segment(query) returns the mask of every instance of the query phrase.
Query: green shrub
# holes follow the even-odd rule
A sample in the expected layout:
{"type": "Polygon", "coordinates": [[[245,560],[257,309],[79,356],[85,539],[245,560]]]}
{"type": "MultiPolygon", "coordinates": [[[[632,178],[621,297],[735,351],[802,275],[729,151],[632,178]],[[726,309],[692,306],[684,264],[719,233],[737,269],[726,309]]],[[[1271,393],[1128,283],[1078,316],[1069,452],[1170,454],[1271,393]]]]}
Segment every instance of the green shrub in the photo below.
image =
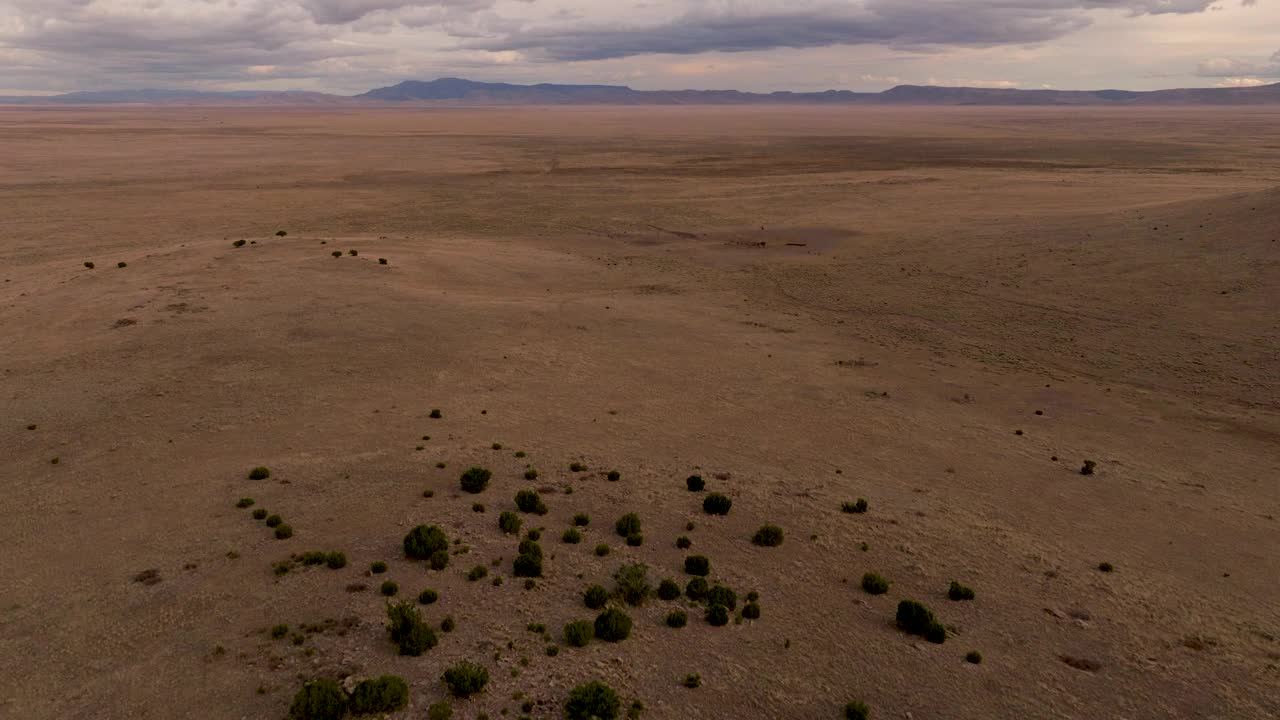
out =
{"type": "Polygon", "coordinates": [[[281,237],[287,236],[287,232],[283,230],[278,230],[275,234],[276,236],[281,237]]]}
{"type": "Polygon", "coordinates": [[[527,531],[526,535],[526,539],[537,542],[536,541],[540,540],[541,534],[541,530],[536,528],[527,531]]]}
{"type": "Polygon", "coordinates": [[[944,644],[946,637],[946,631],[944,626],[938,623],[929,628],[924,635],[925,638],[928,642],[936,644],[944,644]]]}
{"type": "Polygon", "coordinates": [[[940,643],[945,641],[945,628],[936,621],[932,612],[927,607],[913,600],[902,600],[898,606],[896,616],[896,623],[898,627],[909,634],[922,636],[931,642],[940,643]]]}
{"type": "Polygon", "coordinates": [[[628,513],[619,518],[615,524],[615,528],[618,535],[625,537],[641,532],[641,524],[639,516],[634,513],[628,513]]]}
{"type": "Polygon", "coordinates": [[[584,647],[590,643],[594,636],[594,629],[593,624],[585,620],[576,620],[565,625],[564,630],[565,643],[572,647],[584,647]]]}
{"type": "Polygon", "coordinates": [[[868,720],[870,716],[868,705],[859,701],[851,701],[844,706],[843,713],[844,720],[868,720]]]}
{"type": "Polygon", "coordinates": [[[403,540],[403,547],[406,557],[417,559],[429,559],[435,552],[449,549],[449,541],[444,531],[436,525],[419,525],[410,530],[403,540]]]}
{"type": "Polygon", "coordinates": [[[270,634],[273,639],[281,639],[288,634],[288,625],[283,624],[279,624],[272,627],[270,631],[270,634]]]}
{"type": "Polygon", "coordinates": [[[681,594],[681,590],[678,584],[670,579],[663,579],[658,586],[656,593],[659,598],[665,601],[669,601],[678,598],[681,594]]]}
{"type": "Polygon", "coordinates": [[[520,530],[522,522],[519,516],[515,513],[508,511],[504,511],[499,515],[498,526],[502,532],[511,535],[518,534],[520,530]]]}
{"type": "Polygon", "coordinates": [[[564,704],[564,716],[566,720],[617,720],[621,704],[617,693],[608,686],[597,681],[592,681],[575,687],[569,694],[564,704]]]}
{"type": "Polygon", "coordinates": [[[513,574],[517,577],[536,578],[542,576],[542,557],[540,553],[536,554],[530,553],[522,553],[517,556],[513,563],[513,574]]]}
{"type": "Polygon", "coordinates": [[[247,241],[243,239],[239,239],[232,243],[233,247],[239,248],[245,246],[247,243],[247,241]]]}
{"type": "Polygon", "coordinates": [[[408,702],[408,686],[401,677],[390,675],[386,675],[373,679],[366,679],[357,685],[351,695],[349,708],[353,715],[361,715],[379,713],[390,713],[404,708],[408,702]]]}
{"type": "Polygon", "coordinates": [[[582,540],[582,534],[576,529],[571,527],[563,533],[561,539],[563,543],[570,544],[579,544],[582,540]]]}
{"type": "Polygon", "coordinates": [[[487,576],[488,575],[488,571],[487,567],[481,564],[473,567],[467,574],[467,579],[470,581],[477,581],[487,576]]]}
{"type": "Polygon", "coordinates": [[[715,585],[708,591],[706,599],[709,605],[723,605],[730,611],[734,611],[737,606],[737,598],[736,594],[732,589],[719,585],[715,585]]]}
{"type": "Polygon", "coordinates": [[[607,480],[611,482],[619,481],[621,476],[619,471],[615,470],[612,470],[607,473],[607,480]]]}
{"type": "Polygon", "coordinates": [[[884,594],[888,592],[890,584],[887,580],[877,573],[871,572],[864,574],[861,583],[862,589],[869,594],[876,595],[884,594]]]}
{"type": "Polygon", "coordinates": [[[868,504],[864,498],[860,498],[855,502],[846,502],[841,505],[842,512],[852,514],[861,514],[867,512],[868,504]]]}
{"type": "Polygon", "coordinates": [[[380,588],[381,593],[385,596],[392,597],[398,593],[399,587],[396,582],[389,580],[383,582],[380,588]]]}
{"type": "Polygon", "coordinates": [[[425,589],[418,595],[418,601],[420,604],[427,605],[434,604],[439,598],[439,593],[433,589],[425,589]]]}
{"type": "Polygon", "coordinates": [[[471,507],[472,511],[476,513],[483,513],[487,510],[483,503],[476,502],[471,507]]]}
{"type": "Polygon", "coordinates": [[[268,478],[271,476],[271,472],[267,467],[259,466],[250,470],[247,477],[251,480],[263,480],[268,478]]]}
{"type": "Polygon", "coordinates": [[[308,551],[299,556],[294,556],[297,558],[305,565],[318,565],[326,563],[326,553],[318,551],[308,551]]]}
{"type": "Polygon", "coordinates": [[[293,528],[287,524],[281,524],[275,528],[274,536],[278,540],[284,540],[292,537],[294,533],[293,528]]]}
{"type": "Polygon", "coordinates": [[[239,499],[235,506],[238,508],[247,508],[255,504],[254,498],[245,497],[240,499],[239,499]]]}
{"type": "Polygon", "coordinates": [[[708,514],[719,515],[727,515],[732,505],[732,500],[726,496],[718,493],[711,493],[704,499],[703,506],[704,512],[708,514]]]}
{"type": "Polygon", "coordinates": [[[693,531],[695,528],[695,523],[692,521],[688,521],[686,524],[686,531],[693,531]]]}
{"type": "Polygon", "coordinates": [[[325,562],[328,568],[335,570],[343,568],[347,565],[347,559],[344,553],[339,551],[334,551],[326,554],[325,558],[325,562]]]}
{"type": "Polygon", "coordinates": [[[431,569],[437,571],[445,570],[448,566],[450,561],[450,556],[448,550],[442,549],[432,553],[428,561],[431,569]]]}
{"type": "Polygon", "coordinates": [[[337,250],[331,252],[331,255],[336,258],[340,258],[342,256],[342,252],[337,250]]]}
{"type": "Polygon", "coordinates": [[[437,462],[435,466],[439,469],[443,469],[447,467],[447,463],[440,461],[441,462],[437,462]]]}
{"type": "Polygon", "coordinates": [[[485,489],[491,478],[492,474],[488,469],[477,467],[471,467],[462,474],[460,478],[460,484],[462,489],[469,493],[476,494],[481,492],[485,489]]]}
{"type": "Polygon", "coordinates": [[[685,595],[691,600],[697,602],[701,602],[705,600],[709,591],[709,585],[705,578],[701,577],[696,577],[686,584],[685,591],[685,595]]]}
{"type": "Polygon", "coordinates": [[[422,496],[425,498],[432,498],[434,495],[434,490],[430,489],[423,490],[422,496]]]}
{"type": "Polygon", "coordinates": [[[691,475],[686,480],[687,489],[691,492],[701,492],[705,487],[705,482],[700,475],[691,475]]]}
{"type": "Polygon", "coordinates": [[[643,545],[643,535],[639,533],[635,533],[628,536],[627,535],[626,542],[628,546],[637,547],[643,545]]]}
{"type": "Polygon", "coordinates": [[[530,513],[541,515],[545,514],[549,511],[536,491],[527,489],[517,492],[515,499],[515,503],[521,512],[530,513]]]}
{"type": "Polygon", "coordinates": [[[446,616],[441,623],[441,630],[444,632],[452,632],[456,626],[456,622],[452,616],[446,616]]]}
{"type": "Polygon", "coordinates": [[[370,572],[373,574],[380,574],[386,572],[388,568],[387,564],[382,561],[376,561],[370,564],[370,572]]]}
{"type": "Polygon", "coordinates": [[[755,602],[749,602],[744,605],[742,612],[742,617],[746,619],[753,620],[760,618],[761,612],[759,604],[755,602]]]}
{"type": "Polygon", "coordinates": [[[416,657],[436,646],[438,642],[434,632],[423,620],[410,600],[387,605],[388,624],[387,628],[391,641],[397,645],[400,655],[416,657]]]}
{"type": "Polygon", "coordinates": [[[759,529],[752,538],[752,543],[758,546],[767,547],[776,547],[782,545],[784,538],[784,531],[776,525],[766,524],[759,529]]]}
{"type": "Polygon", "coordinates": [[[453,716],[453,708],[448,702],[440,702],[430,705],[427,709],[427,720],[450,720],[453,716]]]}
{"type": "Polygon", "coordinates": [[[359,255],[358,254],[358,250],[352,249],[348,251],[350,256],[354,257],[359,255]]]}
{"type": "Polygon", "coordinates": [[[1079,474],[1086,475],[1092,475],[1095,471],[1097,463],[1091,460],[1085,460],[1079,474]]]}
{"type": "Polygon", "coordinates": [[[695,689],[701,686],[701,678],[699,674],[695,673],[687,674],[682,683],[683,686],[690,689],[695,689]]]}
{"type": "Polygon", "coordinates": [[[269,527],[276,527],[282,524],[283,522],[282,518],[278,514],[274,514],[267,517],[265,524],[269,527]]]}
{"type": "Polygon", "coordinates": [[[430,419],[438,419],[442,418],[442,414],[441,410],[437,409],[432,409],[429,414],[430,419]]]}
{"type": "Polygon", "coordinates": [[[608,608],[598,615],[594,623],[594,634],[597,638],[610,642],[618,642],[628,638],[632,628],[632,621],[627,614],[615,608],[608,608]]]}
{"type": "Polygon", "coordinates": [[[559,646],[555,645],[548,645],[545,649],[545,654],[550,657],[556,657],[559,653],[559,646]]]}
{"type": "Polygon", "coordinates": [[[289,710],[289,719],[294,720],[340,720],[347,711],[347,695],[335,681],[327,679],[320,679],[305,683],[295,696],[289,710]]]}
{"type": "Polygon", "coordinates": [[[261,520],[267,517],[268,511],[264,508],[257,508],[252,512],[252,517],[257,520],[261,520]]]}
{"type": "Polygon", "coordinates": [[[1114,566],[1109,562],[1102,562],[1096,567],[1102,572],[1106,573],[1110,573],[1114,571],[1114,566]]]}
{"type": "Polygon", "coordinates": [[[489,675],[487,669],[480,665],[468,662],[462,662],[444,671],[442,678],[452,696],[463,698],[469,697],[482,691],[489,680],[489,675]]]}
{"type": "Polygon", "coordinates": [[[609,545],[604,543],[600,543],[595,547],[594,551],[595,555],[602,557],[606,556],[610,553],[610,549],[609,545]]]}
{"type": "Polygon", "coordinates": [[[953,601],[959,601],[972,600],[976,597],[974,591],[970,588],[965,586],[954,580],[952,580],[949,586],[948,593],[948,598],[953,601]]]}
{"type": "Polygon", "coordinates": [[[691,547],[692,543],[691,539],[686,536],[682,536],[678,538],[677,537],[676,546],[679,549],[687,549],[691,547]]]}
{"type": "Polygon", "coordinates": [[[686,626],[688,618],[686,612],[678,610],[669,612],[666,618],[666,623],[668,627],[675,628],[682,628],[686,626]]]}
{"type": "Polygon", "coordinates": [[[572,462],[568,468],[573,472],[584,472],[587,468],[585,465],[579,462],[572,462]]]}
{"type": "Polygon", "coordinates": [[[707,557],[700,555],[692,555],[687,557],[684,562],[684,570],[686,574],[704,577],[710,574],[710,562],[707,557]]]}
{"type": "Polygon", "coordinates": [[[95,267],[95,263],[91,261],[87,261],[83,263],[84,267],[88,269],[94,269],[95,267]]]}
{"type": "Polygon", "coordinates": [[[123,261],[117,262],[117,266],[119,269],[123,269],[127,267],[127,263],[123,261]]]}
{"type": "Polygon", "coordinates": [[[527,468],[524,473],[524,478],[527,480],[535,480],[539,474],[537,470],[533,468],[527,468]]]}
{"type": "Polygon", "coordinates": [[[573,522],[575,526],[584,527],[588,526],[590,522],[590,518],[588,514],[583,513],[579,513],[574,515],[573,522]]]}
{"type": "Polygon", "coordinates": [[[705,619],[711,626],[720,627],[728,624],[730,617],[729,609],[724,606],[717,604],[711,604],[706,611],[705,619]]]}
{"type": "Polygon", "coordinates": [[[981,664],[983,657],[979,651],[975,650],[971,650],[966,654],[965,659],[968,662],[972,664],[981,664]]]}
{"type": "Polygon", "coordinates": [[[643,604],[651,589],[647,579],[647,566],[642,563],[629,563],[618,568],[614,575],[618,593],[627,604],[637,606],[643,604]]]}
{"type": "Polygon", "coordinates": [[[590,609],[599,609],[604,607],[608,599],[608,591],[603,587],[599,585],[592,585],[584,591],[583,599],[586,607],[590,609]]]}

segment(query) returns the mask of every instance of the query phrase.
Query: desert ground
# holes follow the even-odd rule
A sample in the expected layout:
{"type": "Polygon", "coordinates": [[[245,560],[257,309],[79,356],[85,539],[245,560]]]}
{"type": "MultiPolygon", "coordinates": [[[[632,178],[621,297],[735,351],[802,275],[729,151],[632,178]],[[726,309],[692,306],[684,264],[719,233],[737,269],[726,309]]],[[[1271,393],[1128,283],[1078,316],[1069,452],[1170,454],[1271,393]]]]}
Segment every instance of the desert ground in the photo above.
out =
{"type": "Polygon", "coordinates": [[[1280,718],[1280,109],[702,108],[275,109],[125,108],[0,109],[0,540],[0,718],[284,718],[304,681],[400,675],[409,684],[409,706],[390,717],[427,718],[428,706],[450,701],[456,718],[558,718],[573,686],[599,679],[645,718],[841,718],[846,702],[863,701],[876,719],[1280,718]],[[595,616],[581,594],[632,561],[685,587],[687,554],[709,556],[712,582],[759,596],[760,617],[712,627],[692,600],[609,601],[635,622],[629,639],[570,648],[560,629],[595,616]],[[540,489],[547,515],[521,514],[524,528],[543,529],[544,575],[529,586],[512,572],[519,538],[497,527],[519,489],[540,489]],[[439,602],[416,606],[440,642],[418,658],[399,655],[386,630],[385,579],[409,602],[433,587],[439,602]],[[405,557],[401,539],[417,524],[438,524],[456,544],[444,571],[405,557]],[[924,603],[948,631],[939,645],[894,627],[901,599],[924,603]],[[480,695],[451,701],[440,674],[463,659],[485,665],[491,680],[480,695]],[[613,525],[627,511],[641,516],[643,545],[628,546],[613,525]],[[345,552],[343,569],[287,562],[307,551],[345,552]],[[484,493],[463,492],[458,477],[472,465],[494,473],[484,493]],[[766,522],[786,531],[781,547],[756,547],[751,537],[766,522]],[[251,512],[278,513],[295,533],[282,541],[251,512]],[[591,515],[580,545],[560,542],[578,512],[591,515]],[[732,498],[729,515],[703,513],[707,491],[732,498]],[[868,571],[891,582],[885,595],[862,590],[868,571]],[[974,589],[974,600],[949,600],[951,580],[974,589]],[[676,608],[688,612],[688,627],[671,629],[664,620],[676,608]],[[867,513],[841,512],[862,497],[867,513]]]}

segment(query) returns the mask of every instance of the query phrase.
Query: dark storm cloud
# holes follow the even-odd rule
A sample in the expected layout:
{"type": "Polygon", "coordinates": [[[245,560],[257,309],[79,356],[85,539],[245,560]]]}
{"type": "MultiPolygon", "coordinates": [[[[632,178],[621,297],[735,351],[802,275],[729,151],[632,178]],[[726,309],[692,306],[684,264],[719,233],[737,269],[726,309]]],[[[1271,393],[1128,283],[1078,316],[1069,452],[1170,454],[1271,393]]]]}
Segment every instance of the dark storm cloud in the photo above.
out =
{"type": "Polygon", "coordinates": [[[737,11],[735,7],[691,12],[673,21],[656,25],[622,28],[599,25],[533,28],[474,45],[485,49],[528,51],[546,60],[575,61],[608,59],[655,53],[694,54],[711,51],[739,52],[785,48],[809,48],[839,45],[881,44],[899,47],[944,46],[983,46],[1043,42],[1090,25],[1085,9],[1118,9],[1133,15],[1203,12],[1214,0],[869,0],[861,3],[832,3],[783,7],[775,10],[737,11]]]}

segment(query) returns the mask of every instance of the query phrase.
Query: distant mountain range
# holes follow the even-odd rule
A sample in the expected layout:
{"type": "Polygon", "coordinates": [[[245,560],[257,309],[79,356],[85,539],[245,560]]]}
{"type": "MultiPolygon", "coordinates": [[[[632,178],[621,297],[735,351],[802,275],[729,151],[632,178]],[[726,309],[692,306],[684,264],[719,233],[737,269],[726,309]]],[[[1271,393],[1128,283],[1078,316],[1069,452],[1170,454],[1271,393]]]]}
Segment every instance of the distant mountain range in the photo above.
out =
{"type": "Polygon", "coordinates": [[[310,92],[209,92],[174,90],[139,90],[80,92],[51,96],[0,96],[0,104],[41,105],[151,104],[168,105],[268,105],[279,106],[443,104],[464,105],[646,105],[753,104],[1055,106],[1126,106],[1249,105],[1280,104],[1280,83],[1253,87],[1229,88],[1197,88],[1144,91],[1103,90],[1087,91],[1003,89],[902,85],[877,93],[847,91],[750,93],[733,90],[708,90],[648,91],[608,85],[514,84],[477,82],[453,77],[428,81],[407,81],[351,97],[310,92]]]}

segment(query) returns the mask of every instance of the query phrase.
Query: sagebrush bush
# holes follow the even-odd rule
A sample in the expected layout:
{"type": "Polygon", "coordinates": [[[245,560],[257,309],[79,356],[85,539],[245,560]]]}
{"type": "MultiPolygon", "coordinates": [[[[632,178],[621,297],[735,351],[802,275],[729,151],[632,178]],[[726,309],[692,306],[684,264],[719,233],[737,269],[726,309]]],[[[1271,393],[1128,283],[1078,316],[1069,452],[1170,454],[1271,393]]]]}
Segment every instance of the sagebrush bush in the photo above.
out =
{"type": "Polygon", "coordinates": [[[628,637],[632,628],[632,620],[627,614],[616,608],[608,608],[598,615],[594,623],[594,637],[610,642],[620,642],[628,637]]]}
{"type": "Polygon", "coordinates": [[[635,533],[627,536],[626,540],[627,546],[637,547],[643,545],[643,535],[639,533],[635,533]]]}
{"type": "Polygon", "coordinates": [[[617,593],[628,605],[637,606],[642,605],[651,590],[647,577],[647,566],[642,563],[630,563],[620,566],[615,572],[614,577],[617,593]]]}
{"type": "Polygon", "coordinates": [[[388,624],[387,628],[391,641],[397,645],[400,655],[417,657],[436,646],[438,642],[434,632],[422,619],[412,602],[407,600],[399,603],[387,605],[388,624]]]}
{"type": "Polygon", "coordinates": [[[686,574],[703,577],[709,575],[710,571],[710,561],[706,556],[698,555],[686,556],[684,563],[684,570],[686,574]]]}
{"type": "Polygon", "coordinates": [[[711,493],[704,499],[703,506],[704,512],[708,514],[719,515],[727,515],[732,505],[732,500],[726,496],[718,493],[711,493]]]}
{"type": "Polygon", "coordinates": [[[468,573],[466,577],[470,581],[477,581],[487,576],[488,574],[488,569],[484,564],[474,566],[468,573]]]}
{"type": "Polygon", "coordinates": [[[576,528],[569,528],[562,534],[561,541],[567,544],[579,544],[582,540],[582,535],[576,528]]]}
{"type": "Polygon", "coordinates": [[[283,523],[283,519],[278,514],[274,514],[267,517],[265,524],[269,527],[277,527],[283,523]]]}
{"type": "Polygon", "coordinates": [[[701,577],[695,577],[686,584],[685,591],[685,595],[691,600],[697,602],[701,602],[705,600],[709,591],[709,585],[705,578],[701,577]]]}
{"type": "Polygon", "coordinates": [[[682,685],[687,688],[694,689],[700,687],[702,682],[699,674],[695,673],[687,674],[682,681],[682,685]]]}
{"type": "Polygon", "coordinates": [[[336,681],[326,679],[318,679],[307,683],[296,693],[289,710],[289,720],[340,720],[346,713],[348,704],[347,695],[336,681]]]}
{"type": "Polygon", "coordinates": [[[983,658],[981,653],[976,650],[971,650],[966,654],[965,659],[968,662],[972,664],[980,664],[983,658]]]}
{"type": "Polygon", "coordinates": [[[379,258],[378,261],[380,265],[387,265],[389,261],[385,258],[379,258]]]}
{"type": "Polygon", "coordinates": [[[661,580],[656,592],[657,596],[662,600],[667,601],[673,600],[677,598],[681,595],[681,590],[679,584],[668,578],[661,580]]]}
{"type": "Polygon", "coordinates": [[[714,585],[708,592],[706,598],[708,604],[715,605],[717,604],[725,606],[729,611],[735,610],[737,606],[737,598],[736,594],[732,589],[719,585],[714,585]]]}
{"type": "Polygon", "coordinates": [[[247,243],[247,241],[243,239],[239,239],[232,243],[233,247],[239,248],[245,246],[247,243]]]}
{"type": "Polygon", "coordinates": [[[607,602],[608,598],[608,592],[603,586],[597,585],[593,585],[584,590],[583,600],[587,608],[592,609],[602,609],[607,602]]]}
{"type": "Polygon", "coordinates": [[[612,688],[598,681],[591,681],[578,686],[569,692],[564,705],[564,716],[566,720],[617,720],[621,705],[618,695],[612,688]]]}
{"type": "Polygon", "coordinates": [[[1096,567],[1102,572],[1106,573],[1110,573],[1114,571],[1114,566],[1109,562],[1102,562],[1096,567]]]}
{"type": "Polygon", "coordinates": [[[436,552],[449,549],[449,541],[444,531],[436,525],[418,525],[409,531],[403,539],[403,547],[405,556],[414,559],[428,559],[436,552]]]}
{"type": "Polygon", "coordinates": [[[869,720],[870,715],[868,706],[864,703],[859,701],[851,701],[844,706],[843,713],[844,720],[869,720]]]}
{"type": "Polygon", "coordinates": [[[686,480],[687,489],[691,492],[701,492],[705,487],[705,482],[700,475],[691,475],[686,480]]]}
{"type": "Polygon", "coordinates": [[[95,263],[91,261],[88,261],[84,262],[84,267],[88,269],[94,269],[95,267],[95,263]]]}
{"type": "Polygon", "coordinates": [[[347,565],[347,558],[343,552],[337,551],[327,553],[326,558],[326,564],[328,568],[336,570],[343,568],[347,565]]]}
{"type": "Polygon", "coordinates": [[[898,606],[895,620],[898,627],[909,634],[923,636],[930,642],[941,643],[945,640],[945,628],[937,622],[931,610],[916,601],[910,600],[902,600],[898,606]]]}
{"type": "Polygon", "coordinates": [[[453,707],[447,702],[438,702],[427,707],[427,720],[451,720],[453,716],[453,707]]]}
{"type": "Polygon", "coordinates": [[[667,626],[673,628],[682,628],[686,626],[688,618],[686,612],[678,610],[669,612],[665,621],[667,626]]]}
{"type": "Polygon", "coordinates": [[[541,530],[536,528],[527,531],[526,535],[526,539],[533,541],[537,541],[540,540],[541,534],[541,530]]]}
{"type": "Polygon", "coordinates": [[[960,584],[958,581],[952,580],[948,589],[948,598],[953,601],[958,601],[973,600],[975,597],[975,592],[970,588],[960,584]]]}
{"type": "Polygon", "coordinates": [[[303,553],[299,556],[294,557],[298,559],[305,565],[316,565],[325,564],[327,556],[326,552],[317,551],[309,551],[303,553]]]}
{"type": "Polygon", "coordinates": [[[123,261],[117,262],[117,266],[119,269],[123,269],[127,267],[127,263],[123,261]]]}
{"type": "Polygon", "coordinates": [[[238,500],[236,504],[236,508],[247,508],[255,504],[255,499],[247,497],[243,497],[238,500]]]}
{"type": "Polygon", "coordinates": [[[877,573],[869,572],[862,577],[861,584],[862,589],[869,594],[876,595],[884,594],[888,592],[890,584],[887,580],[877,573]]]}
{"type": "Polygon", "coordinates": [[[861,514],[866,512],[868,508],[868,503],[864,498],[860,498],[855,502],[847,502],[843,503],[841,508],[844,513],[857,514],[861,514]]]}
{"type": "Polygon", "coordinates": [[[287,624],[279,624],[272,627],[270,631],[270,634],[273,639],[281,639],[287,635],[289,629],[287,624]]]}
{"type": "Polygon", "coordinates": [[[359,715],[396,712],[407,705],[409,690],[406,682],[398,676],[385,675],[374,679],[367,679],[359,683],[352,692],[349,703],[349,708],[352,714],[359,715]]]}
{"type": "Polygon", "coordinates": [[[518,509],[523,512],[541,515],[548,513],[547,507],[541,499],[537,491],[525,489],[518,492],[515,497],[515,503],[518,509]]]}
{"type": "Polygon", "coordinates": [[[259,466],[250,470],[247,477],[251,480],[262,480],[267,479],[271,476],[271,472],[267,467],[259,466]]]}
{"type": "Polygon", "coordinates": [[[291,538],[293,536],[294,532],[293,528],[287,524],[281,524],[275,528],[274,535],[277,540],[283,540],[291,538]]]}
{"type": "Polygon", "coordinates": [[[342,257],[342,252],[337,250],[331,252],[331,254],[334,258],[338,258],[342,257]]]}
{"type": "Polygon", "coordinates": [[[524,473],[524,478],[527,480],[535,480],[539,475],[538,471],[533,468],[527,468],[524,473]]]}
{"type": "Polygon", "coordinates": [[[460,485],[463,490],[469,493],[476,494],[481,492],[485,489],[491,478],[492,474],[490,470],[480,467],[471,467],[460,476],[460,485]]]}
{"type": "Polygon", "coordinates": [[[1085,460],[1079,474],[1086,475],[1090,475],[1094,474],[1097,463],[1091,460],[1085,460]]]}
{"type": "Polygon", "coordinates": [[[499,515],[498,526],[502,532],[511,535],[518,534],[522,525],[522,521],[517,514],[509,511],[504,511],[499,515]]]}
{"type": "Polygon", "coordinates": [[[486,506],[482,503],[477,502],[472,504],[471,508],[473,512],[478,513],[484,513],[486,510],[486,506]]]}
{"type": "Polygon", "coordinates": [[[676,541],[676,547],[679,549],[687,549],[691,547],[692,543],[691,539],[686,536],[680,536],[676,541]]]}
{"type": "Polygon", "coordinates": [[[607,480],[611,482],[619,481],[621,476],[619,471],[615,470],[612,470],[607,473],[607,480]]]}
{"type": "Polygon", "coordinates": [[[358,250],[352,249],[350,250],[349,251],[349,255],[353,257],[358,256],[358,250]]]}
{"type": "Polygon", "coordinates": [[[438,550],[431,555],[428,561],[429,565],[432,570],[439,571],[446,569],[450,562],[450,556],[448,550],[438,550]]]}
{"type": "Polygon", "coordinates": [[[261,508],[253,510],[252,517],[257,520],[261,520],[267,517],[268,513],[267,509],[261,508]]]}
{"type": "Polygon", "coordinates": [[[727,607],[717,604],[713,604],[708,606],[705,617],[706,621],[711,625],[716,627],[720,627],[728,624],[730,617],[730,613],[727,607]]]}
{"type": "Polygon", "coordinates": [[[573,472],[584,472],[587,468],[585,465],[579,462],[572,462],[568,468],[573,472]]]}
{"type": "Polygon", "coordinates": [[[609,545],[604,543],[600,543],[595,547],[594,551],[595,555],[602,557],[606,556],[610,553],[610,549],[609,545]]]}
{"type": "Polygon", "coordinates": [[[278,230],[275,234],[276,236],[281,237],[287,236],[287,232],[283,230],[278,230]]]}
{"type": "Polygon", "coordinates": [[[563,631],[566,644],[572,647],[586,647],[594,637],[594,627],[591,622],[584,620],[577,620],[566,624],[563,631]]]}
{"type": "Polygon", "coordinates": [[[639,516],[635,513],[627,513],[618,519],[615,524],[615,529],[618,535],[625,537],[641,532],[641,522],[639,516]]]}
{"type": "Polygon", "coordinates": [[[452,632],[456,626],[456,622],[452,616],[446,616],[441,622],[441,630],[444,632],[452,632]]]}
{"type": "Polygon", "coordinates": [[[766,524],[759,529],[752,538],[752,543],[758,546],[767,547],[776,547],[782,545],[784,538],[784,531],[776,525],[766,524]]]}
{"type": "Polygon", "coordinates": [[[469,697],[482,691],[489,680],[489,673],[483,666],[469,662],[462,662],[444,671],[442,678],[452,696],[463,698],[469,697]]]}
{"type": "Polygon", "coordinates": [[[380,561],[373,561],[370,566],[370,572],[373,574],[380,574],[386,572],[388,568],[387,563],[380,561]]]}
{"type": "Polygon", "coordinates": [[[439,598],[439,593],[433,589],[425,589],[418,595],[418,601],[420,604],[427,605],[434,604],[439,598]]]}
{"type": "Polygon", "coordinates": [[[759,604],[755,602],[749,602],[744,605],[742,612],[742,618],[753,620],[760,618],[761,612],[759,604]]]}
{"type": "Polygon", "coordinates": [[[432,409],[429,414],[430,419],[438,419],[442,418],[442,413],[440,409],[432,409]]]}
{"type": "Polygon", "coordinates": [[[541,554],[522,553],[517,556],[513,563],[513,573],[516,577],[535,578],[541,577],[543,572],[543,562],[541,554]]]}

